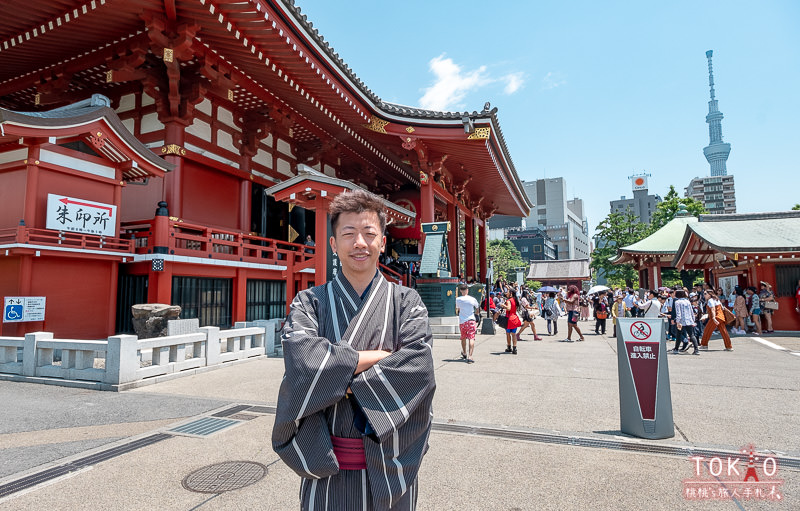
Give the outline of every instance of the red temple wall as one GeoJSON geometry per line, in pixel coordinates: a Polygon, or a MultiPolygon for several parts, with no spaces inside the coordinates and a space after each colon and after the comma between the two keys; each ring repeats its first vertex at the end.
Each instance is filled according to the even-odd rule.
{"type": "Polygon", "coordinates": [[[239,197],[240,180],[235,177],[188,160],[184,159],[182,196],[183,208],[182,219],[189,223],[210,225],[238,231],[239,197]]]}
{"type": "Polygon", "coordinates": [[[104,182],[88,178],[80,179],[73,175],[47,169],[40,167],[36,198],[36,210],[34,222],[30,222],[26,219],[28,227],[45,228],[46,222],[47,194],[51,193],[108,204],[114,204],[114,194],[115,184],[111,182],[104,182]]]}
{"type": "Polygon", "coordinates": [[[24,216],[24,208],[27,172],[24,168],[19,170],[0,172],[0,228],[9,228],[16,227],[24,216]]]}
{"type": "Polygon", "coordinates": [[[122,189],[120,216],[122,222],[139,221],[153,218],[157,207],[158,202],[162,200],[164,184],[164,179],[160,178],[150,178],[146,185],[129,184],[122,189]]]}
{"type": "Polygon", "coordinates": [[[116,294],[116,282],[112,283],[112,278],[116,262],[99,260],[43,256],[39,258],[34,257],[30,296],[46,296],[46,316],[42,330],[54,333],[54,338],[70,338],[101,339],[113,334],[108,330],[109,318],[113,321],[115,317],[114,302],[110,297],[116,294]]]}

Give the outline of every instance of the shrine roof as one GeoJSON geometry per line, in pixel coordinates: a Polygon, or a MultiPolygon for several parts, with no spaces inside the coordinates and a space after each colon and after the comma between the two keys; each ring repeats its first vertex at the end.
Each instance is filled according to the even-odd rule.
{"type": "Polygon", "coordinates": [[[112,131],[115,136],[113,140],[106,134],[100,137],[103,140],[92,148],[114,163],[133,162],[131,167],[122,171],[125,180],[135,180],[150,176],[159,176],[172,170],[175,166],[155,154],[140,141],[124,126],[114,110],[110,108],[108,98],[95,94],[92,98],[59,108],[38,112],[21,112],[0,108],[0,145],[16,142],[23,136],[34,137],[55,137],[84,136],[88,139],[93,136],[99,122],[112,131]]]}
{"type": "Polygon", "coordinates": [[[717,252],[732,254],[737,253],[781,253],[800,252],[800,211],[711,215],[701,215],[697,223],[690,225],[683,236],[673,262],[675,264],[691,256],[690,241],[693,237],[699,240],[703,246],[717,252]]]}
{"type": "Polygon", "coordinates": [[[686,230],[686,226],[696,223],[698,218],[687,214],[686,216],[676,216],[661,228],[642,240],[627,246],[619,249],[619,254],[611,261],[617,265],[631,261],[633,255],[670,255],[675,254],[678,250],[682,239],[686,230]]]}

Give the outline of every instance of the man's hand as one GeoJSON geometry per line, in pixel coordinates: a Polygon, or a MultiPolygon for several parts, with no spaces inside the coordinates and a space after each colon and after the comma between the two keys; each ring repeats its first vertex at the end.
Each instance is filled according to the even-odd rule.
{"type": "Polygon", "coordinates": [[[378,350],[365,350],[358,352],[359,358],[354,374],[355,375],[367,370],[392,353],[388,351],[378,350]]]}

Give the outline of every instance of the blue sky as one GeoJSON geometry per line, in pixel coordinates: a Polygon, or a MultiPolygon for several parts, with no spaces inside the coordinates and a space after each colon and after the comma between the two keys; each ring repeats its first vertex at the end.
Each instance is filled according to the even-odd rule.
{"type": "Polygon", "coordinates": [[[732,144],[727,171],[735,176],[738,212],[787,210],[800,201],[800,127],[800,1],[729,2],[600,2],[578,1],[546,2],[427,1],[295,0],[325,38],[373,92],[386,101],[443,110],[480,110],[486,101],[499,108],[498,116],[519,176],[524,180],[562,176],[567,180],[569,195],[584,198],[591,231],[609,212],[609,201],[631,195],[630,174],[650,172],[650,191],[663,196],[673,184],[681,195],[692,177],[709,175],[709,168],[701,149],[708,144],[708,126],[705,122],[709,97],[706,50],[712,49],[716,95],[725,118],[722,123],[724,141],[732,144]]]}

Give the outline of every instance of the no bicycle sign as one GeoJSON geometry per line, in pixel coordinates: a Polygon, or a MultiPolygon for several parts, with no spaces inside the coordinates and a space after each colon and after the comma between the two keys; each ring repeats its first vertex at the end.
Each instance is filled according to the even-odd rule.
{"type": "Polygon", "coordinates": [[[643,321],[636,321],[631,324],[630,330],[631,334],[636,340],[643,341],[647,339],[651,336],[652,332],[651,328],[649,324],[643,321]]]}

